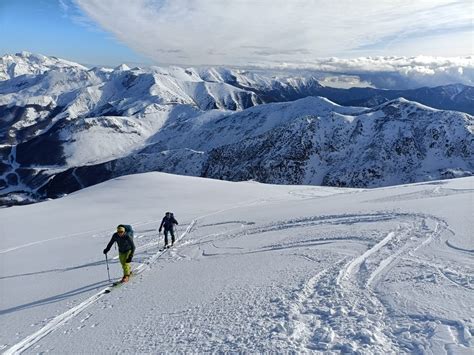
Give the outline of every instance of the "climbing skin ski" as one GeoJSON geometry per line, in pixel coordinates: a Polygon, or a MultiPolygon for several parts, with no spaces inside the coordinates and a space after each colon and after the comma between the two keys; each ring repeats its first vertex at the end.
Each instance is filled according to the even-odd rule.
{"type": "Polygon", "coordinates": [[[133,275],[133,273],[132,272],[129,276],[129,280],[126,282],[122,282],[121,279],[117,281],[112,283],[105,291],[104,289],[104,293],[110,293],[112,290],[113,289],[118,287],[124,284],[129,282],[133,275]]]}
{"type": "Polygon", "coordinates": [[[169,249],[174,246],[174,243],[170,244],[169,244],[165,246],[164,247],[159,249],[160,252],[164,251],[168,249],[169,249]]]}

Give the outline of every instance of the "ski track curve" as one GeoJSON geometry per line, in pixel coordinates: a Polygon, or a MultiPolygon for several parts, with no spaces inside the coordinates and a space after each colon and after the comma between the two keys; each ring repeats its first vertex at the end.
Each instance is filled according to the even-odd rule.
{"type": "MultiPolygon", "coordinates": [[[[437,323],[447,328],[452,337],[453,344],[469,348],[470,344],[467,338],[471,338],[469,331],[461,321],[444,319],[431,316],[415,316],[392,309],[384,303],[377,292],[377,288],[384,278],[397,263],[407,257],[412,256],[415,251],[426,246],[435,241],[441,242],[442,232],[451,233],[448,225],[442,220],[436,217],[422,214],[382,214],[315,217],[296,221],[290,221],[243,231],[240,235],[326,224],[351,224],[394,219],[401,222],[397,228],[389,232],[360,255],[347,262],[347,256],[309,278],[299,291],[291,297],[287,311],[288,322],[285,327],[289,341],[297,352],[322,351],[349,353],[386,353],[423,352],[433,346],[433,324],[437,323]],[[410,326],[415,335],[407,338],[399,335],[410,326]]],[[[450,270],[440,270],[440,266],[436,265],[439,271],[446,277],[464,277],[463,273],[450,270]]],[[[301,247],[308,247],[307,242],[293,245],[287,244],[273,247],[273,252],[282,248],[301,247]]],[[[449,280],[460,287],[469,287],[470,280],[464,281],[449,280]]],[[[334,240],[338,238],[320,238],[313,241],[334,240]]]]}
{"type": "MultiPolygon", "coordinates": [[[[406,313],[403,309],[394,309],[383,301],[377,290],[391,269],[408,258],[421,258],[414,253],[435,242],[441,244],[448,243],[449,235],[455,235],[445,221],[437,217],[420,213],[402,213],[381,211],[376,213],[360,214],[347,214],[309,217],[275,222],[262,226],[254,226],[250,222],[220,233],[206,234],[199,238],[188,241],[188,245],[198,246],[204,256],[208,257],[239,254],[280,251],[286,249],[315,247],[319,245],[349,240],[369,246],[366,251],[350,260],[347,256],[309,278],[297,293],[292,295],[287,308],[286,324],[280,327],[286,330],[290,349],[304,353],[310,351],[352,353],[423,353],[430,349],[437,349],[435,331],[444,331],[451,336],[443,346],[470,347],[470,330],[459,320],[452,320],[430,315],[414,315],[406,313]],[[374,238],[352,237],[326,237],[280,243],[260,247],[250,251],[218,247],[217,242],[254,234],[320,226],[348,226],[373,223],[396,222],[397,226],[389,231],[374,242],[374,238]],[[216,253],[203,250],[206,246],[214,248],[216,253]]],[[[434,265],[440,274],[454,285],[470,289],[471,279],[461,270],[454,270],[442,265],[434,265]]],[[[241,223],[242,221],[228,221],[221,224],[241,223]]]]}
{"type": "MultiPolygon", "coordinates": [[[[349,260],[347,256],[309,278],[299,291],[292,295],[290,304],[287,308],[286,324],[280,327],[286,330],[290,348],[298,352],[321,351],[348,353],[400,353],[423,352],[434,346],[434,323],[442,325],[452,337],[453,344],[469,348],[469,331],[461,321],[444,319],[431,316],[415,316],[398,309],[391,309],[378,294],[377,289],[391,269],[401,261],[413,256],[415,252],[435,242],[444,243],[442,233],[455,235],[445,221],[437,217],[420,213],[402,213],[381,211],[376,213],[360,214],[348,214],[308,217],[292,220],[280,221],[258,226],[240,221],[227,221],[219,224],[242,224],[238,227],[218,233],[207,234],[187,242],[189,246],[198,246],[204,256],[208,257],[247,253],[270,252],[293,248],[305,248],[348,240],[368,245],[368,249],[360,255],[349,260]],[[288,229],[338,225],[343,227],[362,223],[369,225],[374,222],[396,222],[398,226],[388,232],[373,243],[373,238],[353,237],[326,237],[268,245],[249,251],[240,248],[220,247],[217,242],[260,233],[284,231],[288,229]],[[211,247],[218,252],[214,253],[204,250],[206,246],[211,247]],[[413,334],[403,335],[408,328],[413,334]]],[[[470,279],[464,280],[462,270],[458,272],[438,266],[439,272],[452,283],[460,287],[469,287],[470,279]]],[[[197,228],[209,225],[196,226],[197,228]]]]}

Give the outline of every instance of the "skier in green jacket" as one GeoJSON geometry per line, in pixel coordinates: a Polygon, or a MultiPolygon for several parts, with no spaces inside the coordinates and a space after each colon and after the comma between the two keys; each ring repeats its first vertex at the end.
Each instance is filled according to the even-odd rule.
{"type": "Polygon", "coordinates": [[[107,246],[103,251],[104,254],[107,254],[110,249],[116,241],[118,246],[119,252],[119,259],[123,269],[123,277],[121,282],[128,282],[131,272],[131,268],[130,263],[134,255],[135,247],[132,237],[126,233],[125,225],[118,225],[116,233],[114,233],[110,241],[107,246]]]}

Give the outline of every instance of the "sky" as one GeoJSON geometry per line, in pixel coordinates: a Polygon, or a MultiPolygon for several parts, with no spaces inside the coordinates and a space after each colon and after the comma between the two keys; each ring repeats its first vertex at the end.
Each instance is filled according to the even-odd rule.
{"type": "Polygon", "coordinates": [[[91,20],[73,3],[69,1],[47,0],[0,0],[0,31],[2,35],[0,41],[0,55],[9,54],[25,51],[46,55],[56,56],[84,64],[97,65],[116,65],[124,62],[131,63],[152,63],[149,59],[129,48],[126,44],[121,42],[111,33],[105,31],[91,20]]]}
{"type": "Polygon", "coordinates": [[[116,64],[120,62],[150,62],[162,64],[209,65],[309,64],[318,58],[336,57],[347,58],[370,56],[437,56],[448,57],[473,55],[473,23],[474,3],[470,0],[367,0],[330,2],[321,0],[236,0],[230,1],[204,0],[0,0],[0,29],[9,36],[3,36],[0,49],[5,54],[24,50],[42,54],[60,56],[80,62],[99,64],[116,64]]]}
{"type": "Polygon", "coordinates": [[[208,65],[310,69],[347,74],[356,74],[369,71],[397,72],[399,76],[424,76],[416,85],[452,82],[471,82],[474,78],[474,2],[470,0],[344,0],[337,1],[313,0],[124,0],[0,0],[0,32],[9,34],[0,40],[0,55],[24,51],[60,57],[83,64],[115,66],[121,63],[144,65],[150,64],[191,66],[208,65]]]}

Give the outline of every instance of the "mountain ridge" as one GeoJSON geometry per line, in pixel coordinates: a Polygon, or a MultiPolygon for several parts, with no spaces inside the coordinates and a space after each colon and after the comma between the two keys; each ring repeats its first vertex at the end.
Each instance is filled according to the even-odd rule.
{"type": "MultiPolygon", "coordinates": [[[[22,63],[31,59],[33,68],[27,73],[0,82],[0,135],[3,143],[0,147],[0,196],[23,194],[34,200],[49,197],[56,197],[119,175],[156,170],[172,173],[235,180],[257,179],[262,182],[362,187],[372,187],[450,177],[471,175],[473,171],[473,117],[465,113],[438,109],[402,98],[389,99],[376,95],[371,97],[372,103],[366,107],[337,104],[328,97],[318,97],[310,94],[321,92],[345,93],[339,102],[353,97],[350,90],[328,88],[320,85],[314,77],[286,78],[280,79],[246,71],[214,68],[200,69],[173,67],[130,68],[124,65],[113,68],[87,68],[55,58],[22,54],[22,63]],[[427,145],[421,144],[425,139],[421,132],[432,138],[427,145]],[[359,155],[376,162],[360,161],[359,155]],[[377,127],[369,126],[370,121],[377,121],[377,127]],[[429,155],[437,148],[436,157],[429,155]],[[351,165],[346,162],[359,161],[351,165]]],[[[453,85],[441,88],[444,96],[454,98],[464,95],[471,104],[470,87],[453,85]]],[[[0,63],[0,73],[5,65],[4,58],[0,63]]]]}
{"type": "MultiPolygon", "coordinates": [[[[51,197],[119,176],[155,170],[171,173],[235,181],[254,179],[261,182],[284,184],[305,184],[346,187],[377,187],[472,175],[474,168],[474,118],[460,113],[439,111],[401,99],[380,105],[378,109],[353,110],[351,115],[341,106],[341,112],[321,109],[317,115],[316,103],[329,102],[325,99],[307,98],[291,103],[293,117],[286,121],[274,120],[271,125],[260,120],[259,125],[267,128],[249,135],[237,136],[231,123],[219,127],[219,119],[209,124],[223,136],[223,141],[212,139],[203,128],[196,133],[189,126],[171,127],[172,133],[165,129],[162,134],[169,137],[177,132],[188,132],[177,145],[167,146],[160,141],[126,157],[96,165],[68,169],[56,175],[42,188],[42,192],[51,197]],[[192,135],[200,136],[205,143],[198,140],[192,143],[192,135]],[[178,148],[187,141],[187,147],[178,148]],[[309,114],[307,109],[316,113],[309,114]]],[[[261,106],[252,109],[266,111],[266,115],[259,116],[268,120],[278,103],[261,106]]],[[[244,111],[223,118],[241,122],[244,111]]]]}

